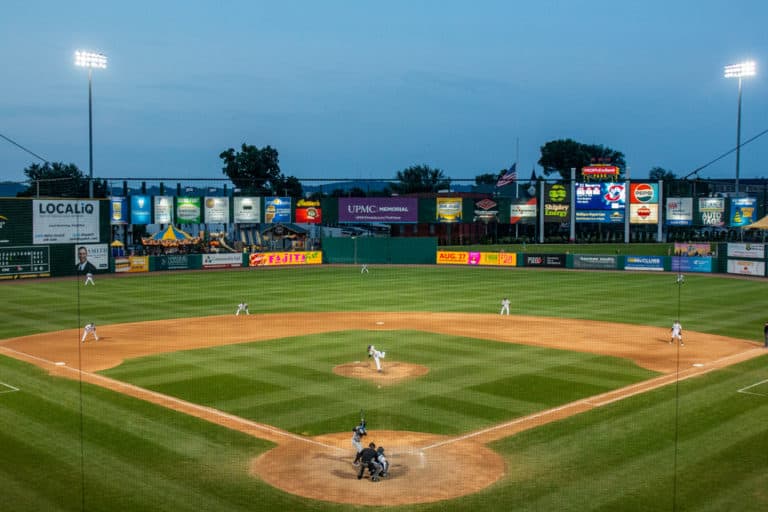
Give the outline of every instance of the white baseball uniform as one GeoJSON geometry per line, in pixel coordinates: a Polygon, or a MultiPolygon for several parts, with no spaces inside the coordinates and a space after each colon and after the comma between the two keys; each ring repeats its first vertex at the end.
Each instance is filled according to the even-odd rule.
{"type": "Polygon", "coordinates": [[[94,323],[89,323],[84,326],[82,340],[80,340],[84,343],[89,334],[92,334],[96,341],[100,340],[96,331],[96,327],[94,323]]]}
{"type": "Polygon", "coordinates": [[[500,313],[502,315],[506,314],[507,315],[511,314],[510,313],[510,301],[508,298],[504,298],[501,303],[502,307],[500,313]]]}
{"type": "Polygon", "coordinates": [[[248,304],[243,302],[239,304],[236,312],[236,316],[239,316],[240,313],[243,312],[247,315],[249,315],[248,304]]]}
{"type": "Polygon", "coordinates": [[[86,274],[86,278],[84,284],[85,285],[86,285],[90,284],[95,286],[95,284],[92,273],[88,273],[86,274]]]}
{"type": "Polygon", "coordinates": [[[682,327],[679,321],[675,321],[672,326],[671,331],[671,338],[670,343],[674,343],[675,339],[679,340],[681,346],[683,344],[682,333],[682,327]]]}
{"type": "Polygon", "coordinates": [[[373,358],[378,372],[382,372],[382,368],[380,359],[385,358],[385,352],[378,351],[373,345],[370,345],[368,350],[369,356],[373,358]]]}

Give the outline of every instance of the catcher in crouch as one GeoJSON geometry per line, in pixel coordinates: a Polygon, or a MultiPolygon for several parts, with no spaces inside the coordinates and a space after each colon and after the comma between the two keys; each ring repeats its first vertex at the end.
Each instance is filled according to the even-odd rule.
{"type": "Polygon", "coordinates": [[[386,353],[381,351],[377,350],[374,345],[368,345],[367,349],[369,358],[371,357],[373,358],[378,372],[382,372],[381,359],[385,358],[386,353]]]}

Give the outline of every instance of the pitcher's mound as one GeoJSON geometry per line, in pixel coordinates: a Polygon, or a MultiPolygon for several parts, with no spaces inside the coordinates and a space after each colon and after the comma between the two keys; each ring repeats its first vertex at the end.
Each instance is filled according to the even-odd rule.
{"type": "Polygon", "coordinates": [[[346,377],[357,378],[369,380],[382,384],[392,384],[400,382],[406,379],[426,375],[429,371],[428,367],[420,365],[402,362],[384,360],[382,363],[382,372],[378,372],[373,361],[356,362],[339,365],[333,368],[333,373],[346,377]]]}

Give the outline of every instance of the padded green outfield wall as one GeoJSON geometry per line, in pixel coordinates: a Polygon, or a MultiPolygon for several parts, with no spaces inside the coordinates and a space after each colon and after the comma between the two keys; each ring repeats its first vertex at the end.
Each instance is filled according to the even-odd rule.
{"type": "Polygon", "coordinates": [[[391,237],[387,238],[367,237],[340,237],[338,238],[323,238],[322,242],[323,252],[323,262],[333,264],[434,264],[437,250],[437,238],[413,238],[391,237]]]}

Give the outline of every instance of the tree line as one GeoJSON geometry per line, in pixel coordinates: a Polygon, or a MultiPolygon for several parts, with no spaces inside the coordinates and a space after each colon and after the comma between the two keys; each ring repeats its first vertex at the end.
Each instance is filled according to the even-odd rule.
{"type": "MultiPolygon", "coordinates": [[[[262,148],[243,143],[238,151],[231,147],[219,154],[223,164],[222,173],[229,178],[235,188],[245,193],[256,195],[281,195],[293,197],[303,197],[303,186],[297,177],[284,174],[280,168],[278,150],[268,145],[262,148]]],[[[619,169],[618,179],[623,179],[626,169],[624,153],[605,146],[584,144],[569,138],[550,141],[540,147],[540,158],[537,162],[545,177],[558,177],[565,180],[570,179],[570,170],[574,167],[579,174],[583,167],[596,164],[608,164],[619,169]]],[[[39,196],[67,197],[89,197],[89,178],[74,164],[52,163],[33,164],[23,170],[30,184],[27,189],[17,194],[21,197],[39,196]]],[[[397,171],[393,180],[382,193],[387,194],[433,193],[450,188],[451,180],[442,169],[419,163],[397,171]]],[[[481,173],[474,178],[477,185],[495,185],[511,168],[502,168],[495,172],[481,173]]],[[[660,167],[649,169],[648,178],[652,180],[676,180],[675,173],[660,167]]],[[[93,196],[99,198],[108,196],[108,185],[104,179],[95,179],[93,185],[93,196]]],[[[333,191],[331,195],[341,195],[341,191],[333,191]]],[[[530,177],[535,180],[535,169],[530,177]]],[[[364,193],[358,189],[350,192],[364,193]]]]}

